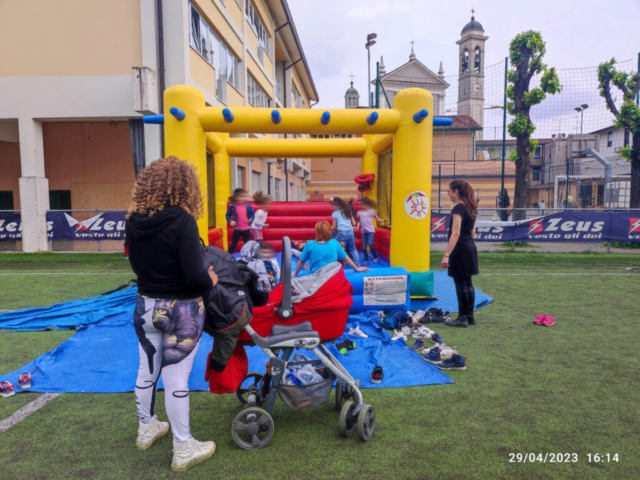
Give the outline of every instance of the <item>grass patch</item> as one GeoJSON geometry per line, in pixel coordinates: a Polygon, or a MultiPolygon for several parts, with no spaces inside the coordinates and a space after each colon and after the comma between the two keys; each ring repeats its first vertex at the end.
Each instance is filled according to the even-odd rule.
{"type": "MultiPolygon", "coordinates": [[[[457,384],[364,391],[365,400],[377,409],[376,433],[370,442],[340,438],[332,402],[317,409],[290,411],[279,400],[274,414],[275,434],[269,446],[259,452],[240,451],[231,438],[230,425],[240,406],[233,395],[216,396],[205,392],[191,393],[192,430],[197,439],[214,439],[218,445],[214,458],[180,475],[184,478],[250,478],[259,473],[260,478],[329,478],[347,474],[353,478],[638,478],[640,471],[638,448],[640,441],[640,360],[636,354],[640,325],[636,317],[640,276],[597,276],[605,272],[624,273],[627,266],[639,267],[640,259],[611,255],[524,254],[480,253],[481,275],[473,280],[476,286],[494,298],[494,303],[477,311],[478,327],[465,329],[433,328],[467,357],[467,371],[449,373],[457,384]],[[578,464],[509,463],[509,453],[578,453],[578,464]],[[620,463],[592,465],[587,462],[586,453],[619,453],[620,463]],[[532,319],[541,312],[555,315],[557,324],[550,328],[533,326],[532,319]],[[574,273],[570,276],[502,276],[495,273],[533,273],[574,273]]],[[[165,437],[145,453],[133,449],[137,424],[134,393],[97,395],[64,394],[0,436],[0,465],[6,478],[170,478],[171,440],[165,437]]],[[[0,372],[10,371],[63,340],[71,332],[0,333],[0,340],[13,351],[0,353],[0,372]]],[[[0,399],[0,417],[22,406],[32,395],[21,394],[9,399],[0,399]]],[[[165,420],[163,395],[158,394],[157,413],[165,420]]],[[[436,270],[442,254],[433,254],[431,263],[436,270]]],[[[39,290],[31,290],[32,302],[39,296],[39,290]]],[[[70,295],[90,293],[88,288],[70,295]]]]}

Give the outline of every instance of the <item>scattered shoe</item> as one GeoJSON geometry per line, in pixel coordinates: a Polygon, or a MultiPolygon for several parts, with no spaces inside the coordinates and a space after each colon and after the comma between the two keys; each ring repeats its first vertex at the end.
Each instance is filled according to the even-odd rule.
{"type": "Polygon", "coordinates": [[[381,383],[384,377],[384,375],[382,367],[378,366],[376,366],[372,372],[370,377],[373,384],[374,383],[381,383]]]}
{"type": "Polygon", "coordinates": [[[410,348],[410,349],[415,351],[422,350],[424,347],[424,339],[420,338],[421,339],[417,339],[414,343],[410,348]]]}
{"type": "Polygon", "coordinates": [[[435,344],[443,344],[445,343],[440,336],[436,333],[434,333],[431,337],[432,342],[435,344]]]}
{"type": "Polygon", "coordinates": [[[430,309],[431,314],[430,319],[431,319],[431,323],[444,323],[451,318],[450,316],[450,312],[448,311],[442,311],[441,309],[437,309],[433,308],[435,309],[430,309]]]}
{"type": "Polygon", "coordinates": [[[31,382],[32,378],[30,373],[26,372],[28,373],[23,373],[20,375],[18,385],[20,389],[28,389],[32,387],[31,382]]]}
{"type": "Polygon", "coordinates": [[[368,338],[368,335],[363,332],[358,325],[356,328],[349,328],[349,332],[347,333],[351,336],[354,336],[364,338],[368,338]]]}
{"type": "Polygon", "coordinates": [[[394,334],[391,339],[391,341],[395,341],[401,338],[405,340],[406,343],[407,339],[407,336],[402,330],[398,331],[399,330],[394,329],[394,334]]]}
{"type": "Polygon", "coordinates": [[[170,427],[168,422],[162,422],[158,420],[157,416],[154,416],[152,421],[150,423],[146,424],[139,422],[138,436],[137,438],[136,445],[139,450],[146,450],[159,438],[165,435],[169,431],[170,427]]]}
{"type": "Polygon", "coordinates": [[[442,359],[447,359],[452,357],[453,355],[458,354],[457,347],[450,347],[445,344],[441,344],[437,346],[439,346],[442,359]]]}
{"type": "Polygon", "coordinates": [[[443,361],[437,364],[437,367],[442,370],[466,370],[466,362],[465,364],[466,357],[460,356],[462,355],[454,354],[451,358],[443,361]]]}
{"type": "Polygon", "coordinates": [[[421,325],[422,326],[415,327],[412,331],[412,337],[416,339],[432,338],[431,337],[431,336],[436,333],[425,326],[421,325]]]}
{"type": "Polygon", "coordinates": [[[2,381],[4,382],[0,382],[0,397],[4,397],[6,398],[15,395],[14,385],[11,382],[7,381],[2,381]]]}
{"type": "Polygon", "coordinates": [[[426,313],[424,310],[418,310],[415,312],[409,312],[413,320],[414,324],[418,323],[425,317],[426,313]]]}
{"type": "Polygon", "coordinates": [[[215,443],[213,441],[205,442],[199,442],[192,437],[188,440],[183,442],[173,442],[173,451],[174,453],[171,467],[172,471],[182,471],[192,466],[205,460],[214,454],[216,447],[215,443]]]}
{"type": "Polygon", "coordinates": [[[343,340],[345,341],[336,344],[336,347],[342,355],[347,355],[348,351],[356,349],[356,344],[353,342],[347,339],[343,340]]]}
{"type": "Polygon", "coordinates": [[[441,350],[437,347],[433,347],[427,351],[423,351],[422,356],[423,360],[433,364],[437,364],[442,361],[441,354],[441,350]]]}
{"type": "Polygon", "coordinates": [[[554,316],[549,315],[545,315],[545,319],[543,320],[542,325],[545,326],[549,327],[555,324],[555,321],[554,316]]]}
{"type": "Polygon", "coordinates": [[[543,314],[538,316],[534,319],[533,323],[537,325],[541,325],[547,316],[543,314]]]}

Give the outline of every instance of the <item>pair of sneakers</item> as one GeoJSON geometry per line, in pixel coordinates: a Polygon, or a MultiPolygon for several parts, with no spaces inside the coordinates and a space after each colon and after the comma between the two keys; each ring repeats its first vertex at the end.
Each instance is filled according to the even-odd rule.
{"type": "MultiPolygon", "coordinates": [[[[8,398],[16,394],[14,386],[10,381],[4,381],[0,383],[0,397],[8,398]]],[[[21,390],[25,390],[31,388],[32,384],[31,382],[32,380],[31,374],[27,372],[28,373],[22,373],[19,378],[18,386],[21,390]]]]}
{"type": "Polygon", "coordinates": [[[346,339],[340,343],[336,343],[336,347],[340,353],[346,356],[347,355],[349,350],[354,350],[356,349],[356,345],[353,341],[346,339]]]}
{"type": "Polygon", "coordinates": [[[550,326],[554,325],[555,321],[554,316],[548,315],[542,314],[544,315],[540,315],[534,319],[533,323],[537,325],[550,326]]]}
{"type": "MultiPolygon", "coordinates": [[[[174,471],[182,471],[205,460],[213,455],[217,446],[214,441],[200,442],[192,437],[183,442],[173,441],[173,457],[171,468],[174,471]]],[[[154,416],[150,423],[145,424],[140,421],[136,445],[139,450],[145,450],[152,446],[154,442],[169,432],[170,426],[168,422],[162,422],[158,420],[157,416],[154,416]]]]}
{"type": "Polygon", "coordinates": [[[436,344],[436,345],[428,349],[423,350],[422,355],[423,360],[433,364],[437,364],[444,360],[452,358],[453,355],[459,354],[456,346],[450,347],[445,344],[436,344]]]}
{"type": "Polygon", "coordinates": [[[450,312],[448,311],[444,311],[439,308],[431,307],[426,313],[423,318],[418,321],[422,324],[435,323],[445,323],[446,321],[451,319],[450,312]]]}
{"type": "Polygon", "coordinates": [[[391,339],[391,341],[395,341],[402,338],[406,343],[407,340],[409,335],[411,335],[412,331],[410,327],[409,326],[405,326],[398,329],[394,329],[394,334],[391,339]]]}

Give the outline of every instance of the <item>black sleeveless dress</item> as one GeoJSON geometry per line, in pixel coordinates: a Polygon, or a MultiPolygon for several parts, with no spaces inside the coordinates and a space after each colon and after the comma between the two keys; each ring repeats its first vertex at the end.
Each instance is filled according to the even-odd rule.
{"type": "Polygon", "coordinates": [[[460,203],[455,206],[452,211],[452,217],[450,222],[448,238],[452,236],[453,220],[453,215],[457,214],[462,217],[460,233],[457,243],[450,255],[448,271],[449,276],[455,278],[464,278],[479,274],[477,252],[477,250],[471,234],[475,224],[475,219],[471,218],[467,208],[464,204],[460,203]]]}

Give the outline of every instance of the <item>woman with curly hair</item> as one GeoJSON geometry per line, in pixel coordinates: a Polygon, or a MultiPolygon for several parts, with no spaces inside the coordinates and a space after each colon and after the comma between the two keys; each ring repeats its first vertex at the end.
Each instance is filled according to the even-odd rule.
{"type": "Polygon", "coordinates": [[[173,471],[183,470],[211,456],[215,450],[215,442],[198,442],[191,435],[189,423],[189,394],[188,381],[203,329],[204,319],[203,294],[216,286],[218,279],[212,268],[205,269],[196,219],[204,215],[199,180],[194,166],[175,157],[155,161],[140,174],[135,185],[125,227],[126,237],[125,245],[129,251],[129,259],[138,281],[138,291],[134,316],[134,325],[139,342],[140,361],[135,391],[139,423],[137,447],[144,450],[169,431],[169,424],[173,432],[173,471]],[[154,412],[156,389],[161,373],[165,390],[165,405],[169,422],[160,422],[154,412]]]}

